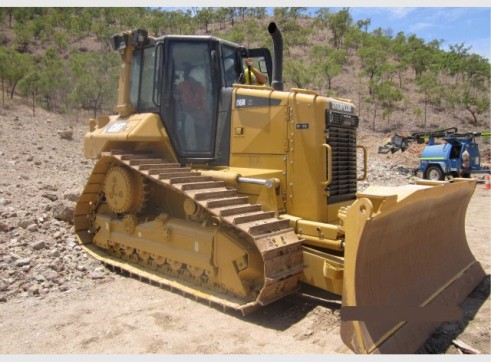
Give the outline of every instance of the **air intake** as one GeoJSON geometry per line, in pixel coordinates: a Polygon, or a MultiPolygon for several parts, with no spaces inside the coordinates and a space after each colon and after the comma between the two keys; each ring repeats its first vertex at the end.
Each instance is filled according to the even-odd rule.
{"type": "Polygon", "coordinates": [[[329,195],[328,202],[333,203],[355,199],[357,190],[357,154],[356,131],[359,121],[358,116],[328,110],[326,113],[326,126],[327,136],[326,143],[331,146],[332,154],[332,182],[326,189],[329,195]]]}

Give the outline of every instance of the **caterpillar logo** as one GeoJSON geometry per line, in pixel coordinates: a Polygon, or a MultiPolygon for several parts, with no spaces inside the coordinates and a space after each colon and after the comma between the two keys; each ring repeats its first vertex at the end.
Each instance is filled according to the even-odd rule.
{"type": "Polygon", "coordinates": [[[346,103],[338,102],[331,102],[331,109],[346,112],[352,113],[352,105],[346,103]]]}

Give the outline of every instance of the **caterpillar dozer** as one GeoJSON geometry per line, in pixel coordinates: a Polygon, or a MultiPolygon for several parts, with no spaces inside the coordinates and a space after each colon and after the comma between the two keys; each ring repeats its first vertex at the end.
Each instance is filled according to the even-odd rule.
{"type": "Polygon", "coordinates": [[[74,223],[79,242],[87,252],[107,265],[212,304],[241,311],[244,315],[310,285],[342,296],[341,319],[341,338],[355,353],[414,353],[444,320],[460,318],[458,305],[484,277],[483,269],[472,254],[467,244],[464,225],[466,209],[475,188],[475,181],[467,179],[392,187],[372,186],[358,193],[358,181],[367,176],[367,149],[357,144],[358,118],[355,105],[349,100],[322,96],[312,90],[296,89],[284,90],[282,78],[282,34],[273,22],[268,27],[273,43],[274,58],[268,49],[248,49],[213,36],[174,36],[152,37],[144,30],[129,31],[112,37],[112,45],[122,59],[115,114],[89,120],[89,131],[84,138],[85,157],[97,160],[75,209],[74,223]],[[243,84],[244,75],[243,60],[248,57],[269,78],[266,86],[243,84]],[[184,105],[181,86],[191,76],[201,87],[204,100],[184,105]]]}

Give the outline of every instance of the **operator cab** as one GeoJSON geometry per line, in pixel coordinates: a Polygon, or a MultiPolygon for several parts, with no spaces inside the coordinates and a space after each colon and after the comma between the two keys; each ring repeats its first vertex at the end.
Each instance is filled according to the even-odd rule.
{"type": "Polygon", "coordinates": [[[169,136],[181,164],[198,163],[206,163],[216,165],[228,165],[230,149],[230,126],[233,83],[241,83],[244,78],[243,62],[246,57],[252,58],[255,67],[266,74],[270,83],[272,71],[272,62],[269,50],[264,48],[248,50],[236,44],[210,36],[165,36],[136,47],[133,53],[131,75],[130,98],[138,113],[147,112],[159,113],[160,117],[169,136]]]}

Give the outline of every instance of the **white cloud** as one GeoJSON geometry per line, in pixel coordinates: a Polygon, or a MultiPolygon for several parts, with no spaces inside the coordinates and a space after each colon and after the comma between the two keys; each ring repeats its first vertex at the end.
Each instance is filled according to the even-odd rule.
{"type": "Polygon", "coordinates": [[[464,19],[472,18],[472,14],[475,13],[475,9],[471,8],[431,8],[431,13],[429,13],[427,19],[432,21],[436,21],[440,22],[449,23],[457,21],[464,19]]]}
{"type": "Polygon", "coordinates": [[[414,11],[417,8],[403,7],[398,7],[396,8],[388,8],[386,9],[389,14],[389,18],[394,19],[400,19],[404,18],[414,11]]]}
{"type": "Polygon", "coordinates": [[[410,25],[407,29],[409,33],[417,33],[421,31],[436,27],[435,23],[420,22],[410,25]]]}

